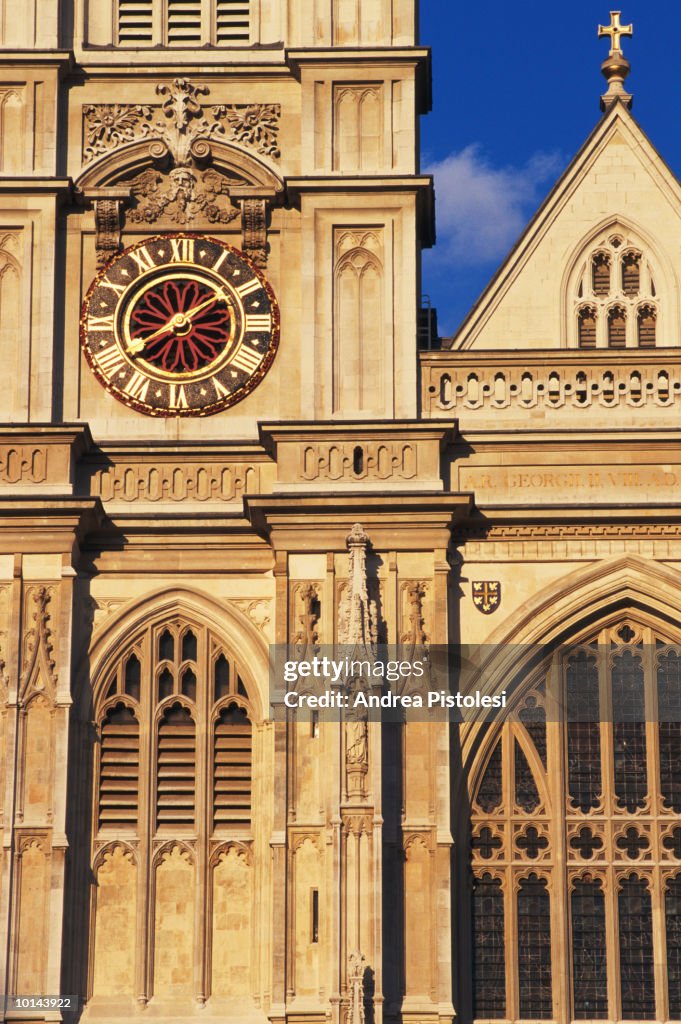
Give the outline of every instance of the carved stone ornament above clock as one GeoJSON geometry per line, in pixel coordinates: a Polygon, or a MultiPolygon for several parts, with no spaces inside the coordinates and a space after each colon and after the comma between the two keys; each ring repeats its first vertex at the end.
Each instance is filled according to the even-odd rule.
{"type": "Polygon", "coordinates": [[[93,373],[110,394],[129,407],[151,416],[205,416],[222,410],[245,398],[263,379],[275,357],[279,339],[279,310],[272,288],[256,265],[238,249],[211,237],[179,234],[149,237],[118,254],[97,274],[84,299],[80,324],[82,349],[93,373]]]}
{"type": "Polygon", "coordinates": [[[76,183],[84,198],[95,203],[97,263],[101,268],[121,246],[121,236],[125,229],[149,224],[160,230],[212,230],[241,219],[243,251],[261,268],[267,264],[267,205],[283,193],[283,181],[275,169],[279,154],[278,140],[280,113],[278,104],[206,104],[201,100],[211,91],[205,86],[194,86],[186,79],[176,79],[170,84],[159,84],[156,90],[162,102],[156,105],[126,104],[90,104],[83,107],[84,169],[76,183]]]}

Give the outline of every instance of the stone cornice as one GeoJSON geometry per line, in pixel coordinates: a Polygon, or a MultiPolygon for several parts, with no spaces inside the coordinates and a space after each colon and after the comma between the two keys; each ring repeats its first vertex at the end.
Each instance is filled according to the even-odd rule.
{"type": "Polygon", "coordinates": [[[246,509],[255,529],[268,538],[275,549],[304,552],[346,551],[346,536],[357,521],[361,522],[377,550],[442,550],[447,548],[454,524],[470,516],[473,502],[472,495],[459,493],[421,494],[394,492],[388,495],[374,495],[363,493],[334,493],[263,495],[248,495],[245,500],[246,509]]]}

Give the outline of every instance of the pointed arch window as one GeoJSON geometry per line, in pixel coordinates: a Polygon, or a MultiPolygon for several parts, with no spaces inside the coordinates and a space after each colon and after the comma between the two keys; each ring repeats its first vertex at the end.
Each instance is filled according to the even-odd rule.
{"type": "MultiPolygon", "coordinates": [[[[135,637],[104,681],[96,708],[98,740],[95,749],[95,848],[98,852],[92,871],[119,869],[126,886],[119,892],[113,883],[93,905],[100,929],[113,920],[135,918],[130,904],[141,898],[144,919],[151,923],[143,938],[137,933],[135,959],[146,963],[140,998],[173,994],[173,952],[181,934],[181,954],[203,958],[202,977],[209,977],[212,968],[220,973],[216,984],[226,991],[249,983],[240,974],[238,984],[217,960],[208,963],[208,944],[196,951],[192,923],[208,890],[213,891],[213,869],[244,893],[254,892],[250,864],[253,818],[254,711],[243,670],[210,628],[178,618],[159,626],[150,626],[135,637]]],[[[99,991],[107,990],[109,972],[104,943],[94,950],[93,978],[99,991]]],[[[221,894],[212,923],[223,942],[234,921],[221,894]]],[[[237,914],[239,930],[251,931],[250,895],[237,914]]]]}
{"type": "Polygon", "coordinates": [[[652,348],[656,346],[657,324],[659,309],[655,279],[657,275],[653,268],[649,254],[628,233],[610,230],[590,244],[576,262],[569,283],[575,327],[569,327],[570,344],[586,350],[602,347],[621,349],[633,347],[652,348]]]}
{"type": "Polygon", "coordinates": [[[473,1019],[538,1020],[549,1018],[564,997],[560,978],[569,978],[570,1020],[680,1020],[681,1011],[681,802],[681,648],[653,626],[624,617],[556,651],[549,664],[529,680],[531,694],[513,719],[480,736],[479,769],[472,757],[468,851],[474,879],[470,915],[473,968],[470,1011],[473,1019]],[[546,701],[556,712],[543,720],[536,714],[546,701]],[[484,907],[493,923],[486,933],[481,922],[484,907]],[[568,937],[567,950],[551,938],[557,935],[568,937]]]}

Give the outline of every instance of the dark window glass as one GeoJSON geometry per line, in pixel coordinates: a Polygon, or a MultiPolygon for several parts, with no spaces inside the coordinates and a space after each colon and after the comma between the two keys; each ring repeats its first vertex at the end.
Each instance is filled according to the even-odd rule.
{"type": "Polygon", "coordinates": [[[587,881],[579,879],[575,884],[571,899],[572,943],[573,959],[573,998],[575,1019],[599,1019],[608,1017],[605,913],[604,896],[599,879],[587,881]]]}
{"type": "Polygon", "coordinates": [[[618,896],[620,960],[620,974],[622,1009],[622,1019],[627,1020],[650,1020],[655,1018],[655,1006],[651,899],[645,881],[635,877],[624,880],[618,896]]]}
{"type": "Polygon", "coordinates": [[[532,697],[528,701],[527,705],[520,711],[519,717],[531,738],[542,762],[545,769],[547,764],[546,721],[545,709],[537,703],[536,698],[532,697]]]}
{"type": "Polygon", "coordinates": [[[166,660],[171,661],[174,659],[174,639],[171,633],[167,629],[161,636],[159,640],[159,660],[162,661],[166,660]]]}
{"type": "Polygon", "coordinates": [[[568,718],[567,729],[568,783],[569,795],[576,806],[585,812],[597,805],[602,791],[601,781],[600,728],[600,708],[597,663],[594,656],[581,650],[569,659],[567,671],[567,708],[568,718]]]}
{"type": "Polygon", "coordinates": [[[124,683],[125,693],[132,697],[134,700],[139,701],[140,697],[141,677],[141,666],[138,658],[133,653],[127,661],[125,669],[124,683]]]}
{"type": "Polygon", "coordinates": [[[501,739],[497,744],[491,756],[478,790],[477,801],[482,810],[489,813],[499,807],[502,801],[502,744],[501,739]]]}
{"type": "Polygon", "coordinates": [[[518,895],[518,959],[519,1015],[521,1019],[545,1019],[553,1017],[550,918],[550,902],[545,880],[532,875],[520,883],[518,895]]]}
{"type": "Polygon", "coordinates": [[[506,1017],[504,905],[504,899],[500,880],[487,875],[475,880],[472,897],[473,950],[473,988],[474,1014],[475,1018],[497,1019],[506,1017]]]}
{"type": "Polygon", "coordinates": [[[615,793],[620,804],[631,812],[644,804],[647,792],[644,679],[641,658],[628,650],[612,659],[612,689],[615,793]]]}
{"type": "Polygon", "coordinates": [[[669,882],[665,898],[666,929],[667,943],[667,968],[669,1003],[669,1014],[671,1019],[677,1020],[681,1019],[681,877],[677,876],[669,882]]]}
{"type": "Polygon", "coordinates": [[[229,694],[230,676],[230,670],[229,663],[224,654],[220,654],[215,663],[214,672],[215,694],[215,701],[218,701],[229,694]]]}
{"type": "Polygon", "coordinates": [[[666,805],[677,813],[681,813],[681,659],[675,651],[660,656],[657,673],[659,722],[660,775],[662,797],[666,805]]]}
{"type": "Polygon", "coordinates": [[[189,631],[184,636],[182,640],[182,661],[196,661],[197,657],[197,639],[193,632],[189,631]]]}
{"type": "Polygon", "coordinates": [[[158,682],[158,698],[160,702],[173,694],[173,676],[169,669],[166,666],[160,674],[158,682]]]}
{"type": "Polygon", "coordinates": [[[523,810],[530,813],[539,806],[540,800],[535,780],[525,755],[516,740],[515,747],[515,785],[516,803],[523,810]]]}
{"type": "Polygon", "coordinates": [[[182,675],[181,686],[181,690],[183,694],[193,701],[196,701],[197,681],[196,676],[192,669],[186,668],[182,675]]]}

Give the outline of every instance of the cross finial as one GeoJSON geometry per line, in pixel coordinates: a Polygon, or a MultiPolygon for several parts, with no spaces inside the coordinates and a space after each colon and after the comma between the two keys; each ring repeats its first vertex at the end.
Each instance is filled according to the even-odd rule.
{"type": "Polygon", "coordinates": [[[611,11],[610,16],[611,22],[609,26],[598,26],[598,38],[605,36],[610,37],[611,45],[609,56],[621,55],[622,52],[620,43],[623,36],[633,37],[633,24],[625,25],[621,25],[621,11],[611,11]]]}

